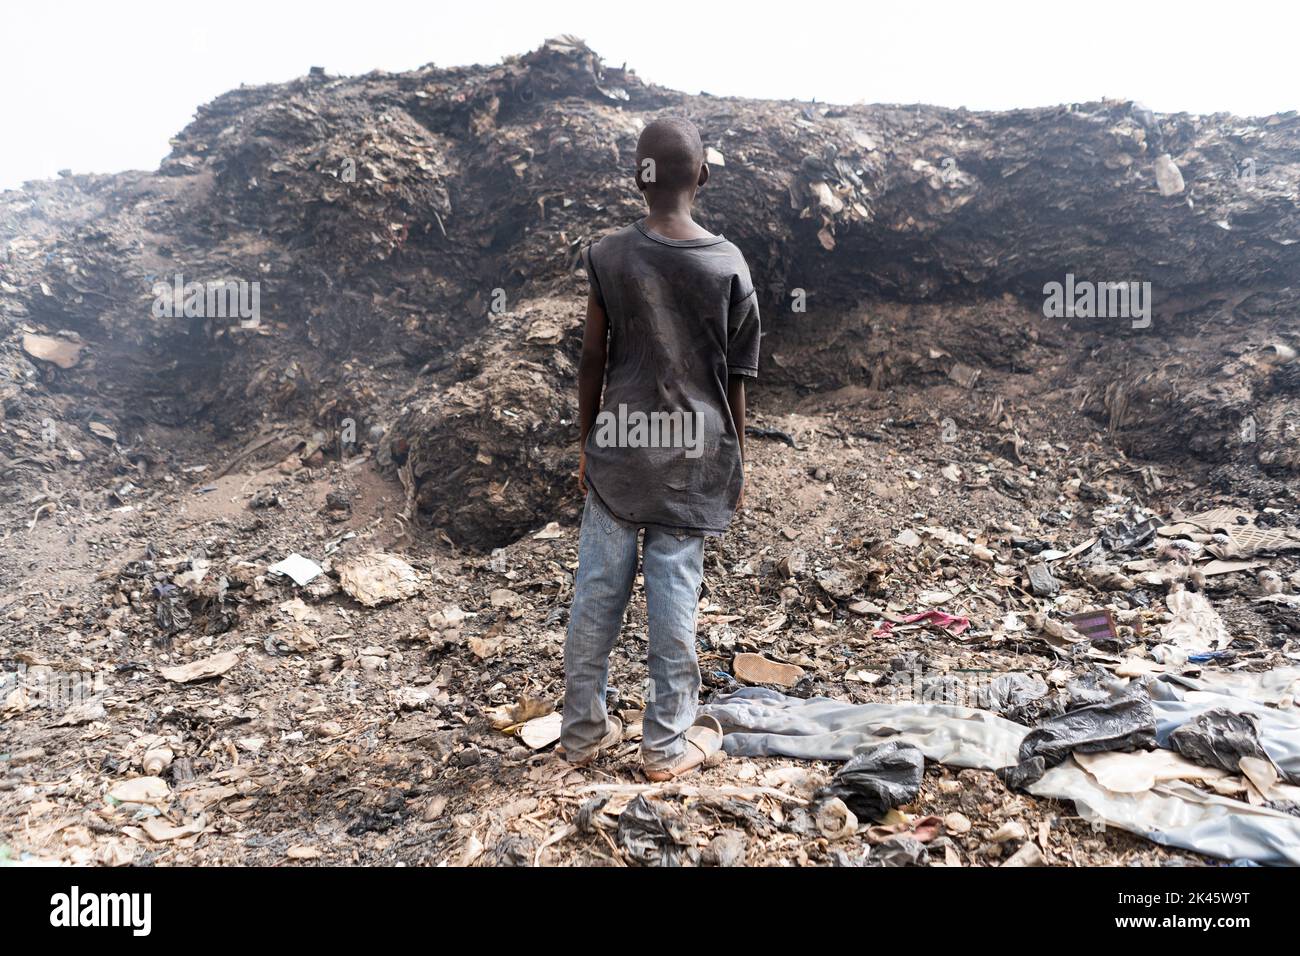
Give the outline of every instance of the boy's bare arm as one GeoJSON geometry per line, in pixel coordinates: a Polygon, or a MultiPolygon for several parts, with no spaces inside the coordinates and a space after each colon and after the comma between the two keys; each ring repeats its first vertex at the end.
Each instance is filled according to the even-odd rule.
{"type": "Polygon", "coordinates": [[[585,476],[585,443],[599,411],[607,358],[607,317],[604,309],[597,300],[595,294],[591,293],[588,298],[582,350],[578,373],[580,442],[580,457],[578,479],[579,491],[585,495],[587,491],[585,476]]]}
{"type": "MultiPolygon", "coordinates": [[[[728,401],[737,437],[743,468],[745,443],[745,381],[743,376],[730,376],[728,383],[728,401]]],[[[744,494],[744,485],[742,484],[739,501],[736,508],[743,506],[744,494]]]]}

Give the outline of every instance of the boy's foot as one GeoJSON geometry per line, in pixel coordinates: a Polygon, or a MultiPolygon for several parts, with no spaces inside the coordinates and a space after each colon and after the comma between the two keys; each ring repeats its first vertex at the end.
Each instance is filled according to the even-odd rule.
{"type": "Polygon", "coordinates": [[[644,771],[648,780],[655,782],[663,782],[678,778],[697,769],[710,757],[721,750],[723,739],[722,727],[716,718],[702,714],[685,733],[686,752],[670,767],[644,771]]]}
{"type": "MultiPolygon", "coordinates": [[[[574,767],[586,767],[606,750],[616,745],[622,740],[624,726],[618,717],[607,717],[607,732],[590,754],[583,758],[569,761],[574,767]]],[[[556,754],[568,760],[568,755],[563,746],[558,744],[555,750],[556,754]]]]}

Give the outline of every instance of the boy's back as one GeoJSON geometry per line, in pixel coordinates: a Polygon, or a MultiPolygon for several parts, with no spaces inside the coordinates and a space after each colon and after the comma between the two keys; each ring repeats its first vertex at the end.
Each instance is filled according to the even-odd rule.
{"type": "Polygon", "coordinates": [[[640,567],[646,593],[648,673],[640,746],[648,779],[662,781],[693,771],[721,749],[723,732],[715,718],[697,715],[700,675],[696,646],[696,619],[703,582],[704,534],[724,531],[743,496],[744,380],[757,374],[760,320],[749,272],[739,251],[722,237],[711,235],[690,216],[693,199],[710,176],[698,128],[683,118],[661,118],[647,125],[637,142],[637,183],[650,210],[646,218],[599,241],[583,253],[591,285],[578,372],[579,424],[583,444],[577,483],[585,495],[573,600],[565,649],[565,698],[560,747],[569,761],[583,765],[622,740],[623,724],[606,710],[609,660],[640,567]]]}
{"type": "Polygon", "coordinates": [[[593,293],[608,318],[608,354],[602,410],[585,446],[587,482],[612,514],[630,523],[698,533],[725,531],[735,509],[743,481],[740,446],[727,400],[729,376],[757,376],[760,319],[752,282],[742,253],[722,236],[671,240],[650,230],[642,220],[600,240],[587,250],[585,259],[593,293]]]}

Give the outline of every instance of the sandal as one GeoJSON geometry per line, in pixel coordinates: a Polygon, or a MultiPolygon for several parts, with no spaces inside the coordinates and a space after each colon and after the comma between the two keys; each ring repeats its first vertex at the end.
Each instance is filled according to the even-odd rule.
{"type": "MultiPolygon", "coordinates": [[[[574,767],[584,767],[588,765],[605,751],[621,742],[624,729],[622,722],[618,717],[607,717],[607,730],[605,735],[588,756],[582,759],[569,761],[574,767]]],[[[562,745],[557,744],[554,753],[568,760],[567,752],[562,745]]]]}
{"type": "Polygon", "coordinates": [[[688,750],[671,767],[645,771],[646,778],[653,782],[665,782],[685,775],[699,768],[710,757],[722,749],[723,731],[718,719],[708,715],[700,715],[684,735],[688,750]]]}

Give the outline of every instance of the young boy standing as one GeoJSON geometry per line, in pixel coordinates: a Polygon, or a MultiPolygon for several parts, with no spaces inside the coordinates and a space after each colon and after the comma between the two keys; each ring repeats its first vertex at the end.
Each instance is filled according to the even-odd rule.
{"type": "Polygon", "coordinates": [[[568,760],[584,764],[621,739],[622,727],[605,709],[609,657],[620,630],[638,566],[638,535],[643,534],[641,561],[648,609],[648,683],[641,750],[648,778],[665,781],[694,769],[721,747],[721,727],[709,717],[696,718],[700,680],[695,644],[696,612],[703,576],[704,536],[724,532],[743,496],[744,379],[758,374],[760,323],[754,288],[742,253],[722,236],[708,233],[690,216],[694,197],[710,176],[699,132],[688,120],[663,118],[646,126],[637,144],[637,182],[649,209],[647,216],[585,249],[584,260],[591,287],[578,377],[581,438],[579,488],[586,496],[579,545],[579,566],[565,650],[565,694],[561,746],[568,760]]]}

